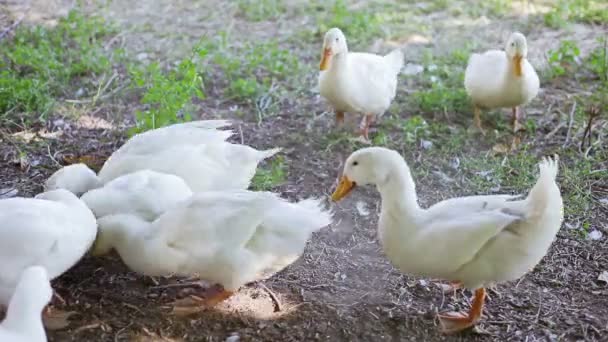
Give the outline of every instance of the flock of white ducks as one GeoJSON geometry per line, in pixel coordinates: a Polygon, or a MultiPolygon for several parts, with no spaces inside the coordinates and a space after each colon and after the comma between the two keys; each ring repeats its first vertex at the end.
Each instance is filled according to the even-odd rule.
{"type": "MultiPolygon", "coordinates": [[[[46,181],[45,192],[33,198],[0,199],[0,305],[8,308],[6,317],[0,328],[0,340],[43,342],[46,338],[40,315],[46,320],[59,312],[48,306],[53,294],[49,281],[64,273],[87,253],[98,256],[115,249],[126,265],[134,271],[147,276],[194,276],[216,285],[208,290],[211,294],[190,303],[175,301],[174,309],[179,312],[211,306],[227,298],[244,284],[269,277],[295,261],[302,253],[312,233],[332,224],[332,216],[319,199],[309,198],[292,203],[271,192],[256,192],[247,190],[259,162],[279,152],[278,148],[263,151],[226,141],[232,134],[227,120],[206,120],[172,125],[136,135],[111,155],[97,174],[83,164],[68,165],[59,170],[46,181]]],[[[534,267],[547,252],[563,220],[561,195],[556,182],[558,158],[545,159],[539,164],[540,174],[536,184],[525,198],[509,195],[474,196],[449,199],[425,209],[419,206],[414,182],[409,167],[397,152],[380,147],[369,147],[354,152],[346,161],[339,185],[331,197],[335,201],[342,199],[357,185],[374,184],[382,196],[382,206],[378,227],[379,240],[388,259],[403,273],[448,280],[476,291],[469,313],[447,312],[438,316],[445,333],[457,332],[476,324],[481,319],[485,295],[484,287],[493,283],[517,279],[534,267]]],[[[344,34],[336,27],[325,34],[319,80],[320,91],[335,110],[337,122],[343,121],[345,111],[364,114],[360,132],[366,140],[370,123],[388,109],[396,94],[398,74],[403,65],[403,53],[398,49],[385,56],[349,52],[344,34]]],[[[527,49],[525,36],[515,32],[508,40],[505,51],[494,50],[472,55],[465,72],[465,87],[474,104],[476,125],[481,129],[480,108],[513,107],[513,129],[518,129],[517,108],[536,96],[539,86],[538,76],[526,59],[527,49]]]]}

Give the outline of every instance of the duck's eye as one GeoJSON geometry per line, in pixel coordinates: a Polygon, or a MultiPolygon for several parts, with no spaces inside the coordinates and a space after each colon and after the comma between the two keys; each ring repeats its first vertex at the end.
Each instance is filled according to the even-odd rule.
{"type": "Polygon", "coordinates": [[[353,166],[357,166],[359,164],[358,161],[354,161],[352,164],[353,166]]]}
{"type": "Polygon", "coordinates": [[[339,37],[336,37],[335,40],[337,42],[339,42],[339,37]]]}
{"type": "Polygon", "coordinates": [[[513,48],[515,46],[515,42],[512,42],[511,45],[513,48]]]}

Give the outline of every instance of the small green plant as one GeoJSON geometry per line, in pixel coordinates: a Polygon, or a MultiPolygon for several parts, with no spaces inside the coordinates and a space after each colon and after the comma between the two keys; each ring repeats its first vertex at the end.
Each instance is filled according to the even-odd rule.
{"type": "Polygon", "coordinates": [[[202,76],[197,69],[195,57],[206,57],[207,51],[198,44],[190,56],[183,59],[174,69],[164,72],[158,63],[152,63],[144,68],[132,68],[131,73],[135,86],[146,90],[140,102],[148,106],[146,110],[136,112],[137,125],[131,130],[132,134],[172,124],[181,121],[187,121],[191,120],[192,115],[190,106],[194,97],[204,99],[202,76]]]}
{"type": "Polygon", "coordinates": [[[380,33],[380,19],[371,12],[364,10],[349,10],[345,0],[335,0],[330,9],[323,6],[317,6],[320,10],[321,15],[317,15],[317,20],[318,34],[323,36],[328,29],[335,27],[340,28],[347,37],[348,41],[355,44],[361,43],[367,41],[380,33]]]}
{"type": "Polygon", "coordinates": [[[284,0],[238,0],[238,7],[241,14],[247,19],[252,21],[256,21],[269,20],[277,17],[285,11],[285,7],[284,0]]]}
{"type": "Polygon", "coordinates": [[[608,86],[608,39],[605,37],[603,37],[598,39],[599,46],[592,52],[588,58],[588,65],[591,71],[595,73],[599,79],[603,82],[608,86]]]}
{"type": "Polygon", "coordinates": [[[417,143],[420,138],[427,137],[429,132],[427,122],[421,116],[417,115],[402,121],[403,137],[406,143],[417,143]]]}
{"type": "Polygon", "coordinates": [[[579,62],[580,49],[578,47],[575,42],[568,40],[563,40],[557,50],[550,50],[548,56],[548,60],[550,67],[550,75],[553,77],[557,77],[565,75],[573,66],[579,62]]]}
{"type": "Polygon", "coordinates": [[[20,26],[12,39],[2,41],[0,53],[0,112],[5,113],[3,118],[8,120],[6,112],[18,115],[26,122],[41,120],[52,110],[55,102],[59,99],[72,97],[77,92],[85,96],[99,88],[98,82],[100,74],[111,72],[112,63],[103,47],[103,39],[114,30],[99,16],[86,17],[77,10],[73,10],[53,28],[47,28],[40,26],[20,26]]]}
{"type": "Polygon", "coordinates": [[[252,181],[251,189],[258,191],[267,191],[273,188],[282,184],[286,181],[287,177],[287,167],[285,160],[283,156],[278,155],[273,158],[269,166],[265,168],[263,167],[258,169],[252,181]]]}

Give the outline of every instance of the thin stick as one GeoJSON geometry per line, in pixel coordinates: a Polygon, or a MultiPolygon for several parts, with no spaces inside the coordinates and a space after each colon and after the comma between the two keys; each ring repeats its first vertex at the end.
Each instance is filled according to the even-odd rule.
{"type": "Polygon", "coordinates": [[[571,138],[571,132],[573,124],[574,118],[574,113],[576,109],[577,104],[576,99],[573,103],[571,110],[569,114],[569,121],[567,134],[566,139],[563,145],[564,149],[569,143],[571,138]]]}
{"type": "Polygon", "coordinates": [[[261,283],[258,284],[269,294],[269,295],[275,304],[275,312],[279,312],[282,311],[282,305],[280,301],[274,292],[271,291],[265,284],[261,283]]]}
{"type": "Polygon", "coordinates": [[[29,11],[31,7],[31,2],[29,2],[27,7],[22,16],[16,21],[1,33],[0,34],[0,40],[4,38],[7,34],[16,28],[24,19],[29,11]]]}

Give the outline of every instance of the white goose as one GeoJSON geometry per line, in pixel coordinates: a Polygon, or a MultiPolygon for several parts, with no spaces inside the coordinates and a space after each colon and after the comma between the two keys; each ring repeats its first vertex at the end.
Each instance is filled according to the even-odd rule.
{"type": "MultiPolygon", "coordinates": [[[[80,260],[92,245],[97,233],[97,225],[95,217],[86,204],[68,190],[59,189],[39,194],[34,198],[23,198],[19,197],[0,200],[0,305],[6,306],[17,285],[21,273],[29,266],[38,265],[44,267],[48,273],[50,279],[57,277],[65,272],[80,260]]],[[[55,309],[53,315],[50,310],[44,313],[49,318],[58,318],[63,314],[55,309]]]]}
{"type": "MultiPolygon", "coordinates": [[[[199,192],[185,202],[167,211],[151,224],[133,215],[112,215],[99,219],[99,233],[92,254],[101,256],[114,248],[128,267],[139,273],[150,276],[165,276],[169,275],[196,276],[217,286],[218,291],[202,302],[196,303],[198,307],[213,305],[227,298],[244,284],[269,277],[293,262],[302,254],[306,243],[312,233],[331,223],[331,214],[321,208],[320,200],[308,199],[293,204],[269,192],[253,192],[244,190],[199,192]]],[[[179,312],[180,307],[176,304],[175,308],[179,312]]]]}
{"type": "Polygon", "coordinates": [[[339,28],[332,28],[325,34],[323,46],[323,54],[320,64],[319,87],[321,95],[326,98],[335,111],[337,123],[341,123],[344,119],[344,112],[359,113],[365,114],[361,124],[361,134],[367,141],[369,127],[376,117],[383,115],[390,105],[395,96],[397,87],[397,77],[404,63],[403,53],[397,49],[384,56],[368,53],[349,52],[345,36],[339,28]]]}
{"type": "Polygon", "coordinates": [[[332,197],[336,201],[344,197],[356,186],[370,184],[376,185],[382,200],[378,231],[379,239],[389,260],[402,272],[427,277],[440,278],[462,283],[465,287],[476,290],[471,310],[467,313],[451,312],[438,315],[444,331],[448,333],[456,332],[475,325],[481,318],[485,296],[484,287],[493,283],[515,280],[527,273],[543,258],[555,238],[563,219],[563,202],[556,180],[558,169],[558,159],[545,159],[539,164],[540,172],[537,182],[524,199],[509,195],[496,195],[461,197],[444,200],[426,209],[419,207],[414,181],[408,165],[397,152],[385,148],[371,147],[356,151],[347,159],[340,183],[332,197]]]}
{"type": "Polygon", "coordinates": [[[518,32],[511,34],[506,44],[505,50],[490,50],[480,54],[472,54],[470,58],[465,72],[464,85],[474,105],[474,116],[476,127],[485,133],[481,125],[480,113],[482,109],[490,109],[512,107],[512,122],[514,133],[523,128],[519,121],[518,107],[528,103],[538,94],[540,83],[539,78],[532,65],[528,62],[527,57],[528,48],[525,36],[518,32]]]}
{"type": "Polygon", "coordinates": [[[45,268],[38,266],[32,266],[27,268],[22,272],[18,283],[10,300],[4,321],[0,325],[0,341],[7,342],[47,342],[46,333],[41,318],[41,313],[44,308],[51,300],[53,293],[45,268]]]}
{"type": "Polygon", "coordinates": [[[97,176],[83,164],[69,165],[59,170],[50,177],[45,184],[47,190],[59,188],[67,189],[79,194],[102,185],[120,176],[145,169],[175,175],[183,179],[194,192],[212,190],[243,189],[248,187],[260,161],[277,153],[279,148],[262,151],[243,145],[224,142],[233,132],[226,130],[216,130],[230,124],[225,120],[206,120],[173,125],[146,132],[132,137],[107,160],[97,176]]]}

